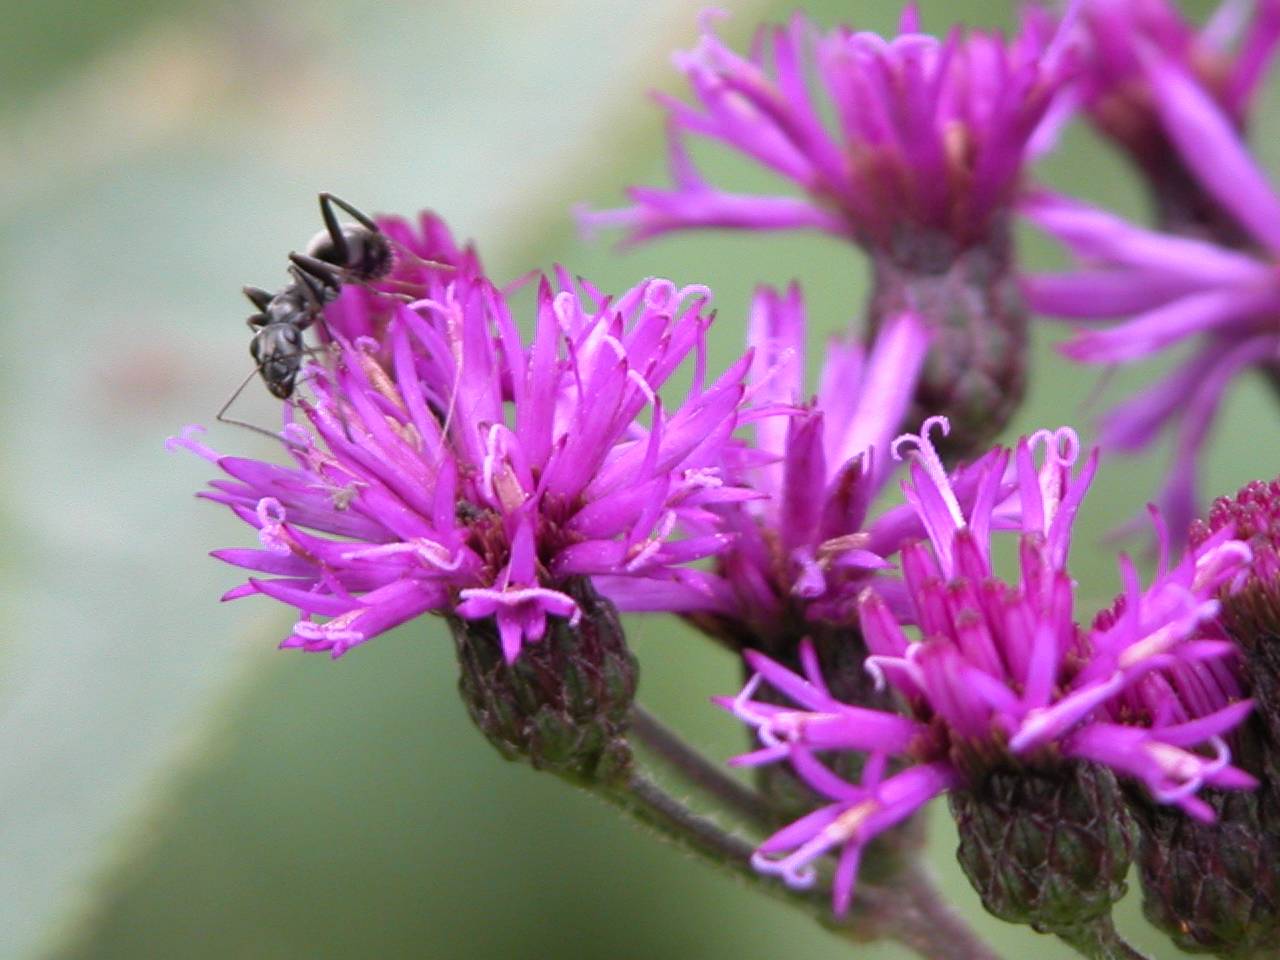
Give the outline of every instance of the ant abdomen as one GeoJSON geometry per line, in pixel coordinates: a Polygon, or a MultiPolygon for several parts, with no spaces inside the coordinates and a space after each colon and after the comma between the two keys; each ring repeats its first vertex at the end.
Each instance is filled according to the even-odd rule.
{"type": "Polygon", "coordinates": [[[306,254],[310,257],[336,267],[350,280],[361,282],[376,280],[388,275],[394,266],[394,255],[390,244],[382,233],[372,231],[362,225],[342,225],[340,235],[341,243],[337,243],[329,230],[320,231],[307,246],[306,254]]]}

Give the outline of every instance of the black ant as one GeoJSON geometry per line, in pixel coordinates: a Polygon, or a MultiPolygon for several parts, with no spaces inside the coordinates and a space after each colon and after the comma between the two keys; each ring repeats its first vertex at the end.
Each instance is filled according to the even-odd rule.
{"type": "MultiPolygon", "coordinates": [[[[254,335],[249,348],[258,372],[272,395],[285,401],[292,396],[303,358],[309,351],[304,345],[303,332],[323,317],[324,307],[339,297],[343,283],[367,283],[387,277],[396,261],[391,242],[372,219],[334,195],[322,191],[319,201],[325,228],[310,241],[304,254],[289,253],[291,281],[274,293],[249,285],[242,289],[257,311],[246,320],[254,335]],[[335,212],[335,205],[358,222],[341,224],[335,212]]],[[[278,439],[277,435],[251,424],[224,416],[253,376],[252,372],[217,413],[218,421],[240,425],[278,439]]]]}

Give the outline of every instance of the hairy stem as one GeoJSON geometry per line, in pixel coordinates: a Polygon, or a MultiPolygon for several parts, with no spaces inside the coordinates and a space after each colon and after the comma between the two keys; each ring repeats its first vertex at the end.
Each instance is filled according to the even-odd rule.
{"type": "Polygon", "coordinates": [[[771,830],[777,825],[777,813],[760,793],[731,776],[641,706],[635,703],[632,710],[630,731],[637,741],[681,775],[689,785],[720,801],[729,810],[762,829],[771,830]]]}
{"type": "Polygon", "coordinates": [[[929,870],[913,858],[904,867],[896,879],[894,889],[907,905],[892,935],[897,942],[932,960],[999,960],[998,956],[978,935],[941,895],[929,870]]]}
{"type": "Polygon", "coordinates": [[[844,939],[861,944],[881,938],[897,941],[927,960],[999,960],[943,902],[927,876],[914,868],[905,869],[900,886],[888,888],[862,884],[849,912],[843,916],[832,914],[830,888],[822,882],[807,890],[795,890],[756,872],[750,864],[753,844],[696,813],[641,773],[634,773],[623,782],[595,788],[598,795],[684,849],[734,875],[757,890],[808,912],[822,925],[844,939]]]}
{"type": "Polygon", "coordinates": [[[1110,915],[1096,919],[1093,923],[1055,931],[1056,935],[1083,956],[1095,960],[1148,960],[1146,956],[1127,943],[1115,928],[1110,915]]]}

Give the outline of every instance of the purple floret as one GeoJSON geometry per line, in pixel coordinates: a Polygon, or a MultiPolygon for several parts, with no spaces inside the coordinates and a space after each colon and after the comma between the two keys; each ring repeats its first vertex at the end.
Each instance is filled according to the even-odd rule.
{"type": "Polygon", "coordinates": [[[1079,7],[1083,54],[1072,92],[1097,128],[1121,145],[1147,172],[1167,162],[1168,136],[1159,119],[1155,102],[1160,95],[1143,59],[1155,52],[1195,79],[1237,128],[1244,129],[1250,104],[1280,39],[1280,1],[1260,0],[1255,3],[1224,0],[1201,28],[1189,23],[1170,0],[1083,0],[1079,7]]]}

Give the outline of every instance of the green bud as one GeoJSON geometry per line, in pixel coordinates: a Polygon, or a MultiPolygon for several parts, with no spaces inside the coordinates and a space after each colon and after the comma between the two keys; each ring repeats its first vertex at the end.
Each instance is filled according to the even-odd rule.
{"type": "Polygon", "coordinates": [[[472,720],[505,758],[524,761],[583,785],[606,785],[620,781],[630,772],[632,757],[627,740],[628,719],[638,680],[638,664],[629,649],[615,607],[584,578],[577,578],[560,588],[578,603],[582,615],[576,626],[561,618],[551,618],[546,635],[538,642],[526,644],[513,665],[505,661],[494,622],[449,618],[461,670],[459,689],[472,720]]]}
{"type": "Polygon", "coordinates": [[[959,833],[958,860],[989,912],[1005,921],[1029,925],[1038,931],[1056,934],[1073,943],[1080,938],[1080,931],[1108,921],[1112,905],[1126,893],[1125,879],[1138,838],[1113,774],[1104,767],[1080,762],[1059,762],[1050,767],[1003,769],[987,774],[973,789],[951,791],[949,800],[959,833]]]}
{"type": "Polygon", "coordinates": [[[981,244],[963,247],[945,232],[906,227],[888,248],[873,251],[873,289],[869,311],[871,326],[868,336],[873,338],[883,322],[907,309],[919,313],[934,335],[907,424],[915,430],[926,416],[945,414],[951,423],[951,433],[937,444],[940,452],[948,460],[966,459],[987,448],[1020,405],[1025,391],[1028,315],[1015,275],[1008,223],[994,222],[981,244]]]}
{"type": "Polygon", "coordinates": [[[1144,832],[1138,855],[1145,916],[1184,952],[1213,954],[1225,960],[1262,960],[1280,955],[1280,827],[1274,792],[1266,789],[1258,791],[1204,791],[1200,797],[1214,807],[1219,819],[1213,824],[1192,819],[1180,810],[1135,797],[1133,810],[1144,832]]]}

